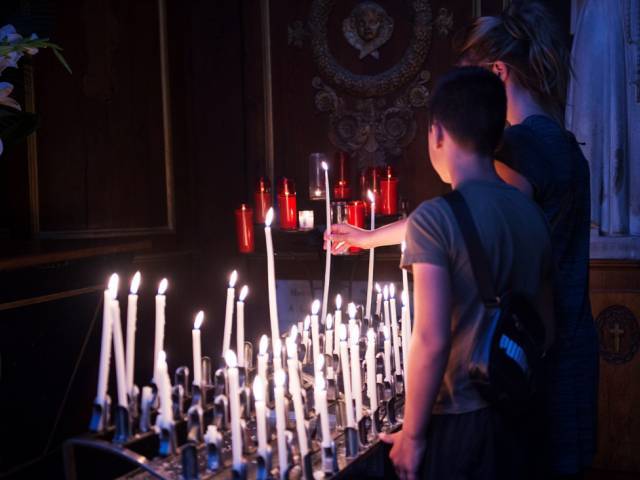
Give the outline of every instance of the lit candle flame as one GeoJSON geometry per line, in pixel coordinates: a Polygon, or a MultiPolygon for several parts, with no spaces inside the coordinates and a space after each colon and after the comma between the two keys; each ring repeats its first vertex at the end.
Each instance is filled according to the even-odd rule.
{"type": "Polygon", "coordinates": [[[134,275],[131,282],[130,287],[130,292],[132,295],[136,295],[138,291],[141,280],[141,275],[139,271],[137,271],[134,275]]]}
{"type": "Polygon", "coordinates": [[[314,300],[311,306],[311,312],[313,315],[317,315],[320,309],[320,302],[317,298],[316,300],[314,300]]]}
{"type": "Polygon", "coordinates": [[[194,322],[194,329],[196,329],[196,330],[200,329],[204,319],[204,313],[203,311],[199,311],[196,316],[194,322]]]}
{"type": "Polygon", "coordinates": [[[352,302],[348,304],[348,314],[350,318],[351,319],[355,319],[356,312],[356,308],[355,303],[352,302]]]}
{"type": "Polygon", "coordinates": [[[333,326],[333,316],[329,313],[328,313],[325,321],[326,323],[326,328],[329,330],[331,330],[333,326]]]}
{"type": "Polygon", "coordinates": [[[118,277],[117,273],[113,273],[110,278],[108,284],[108,289],[109,295],[114,301],[117,297],[117,293],[119,281],[119,277],[118,277]]]}
{"type": "Polygon", "coordinates": [[[239,297],[239,301],[242,302],[245,300],[249,292],[248,286],[246,285],[244,285],[241,290],[239,297]]]}
{"type": "Polygon", "coordinates": [[[328,166],[327,162],[326,161],[322,161],[321,164],[322,169],[326,171],[327,171],[329,167],[328,166]]]}
{"type": "Polygon", "coordinates": [[[267,351],[269,342],[269,337],[266,335],[262,335],[262,336],[259,343],[259,354],[261,355],[265,355],[267,351]]]}
{"type": "Polygon", "coordinates": [[[257,375],[254,380],[253,385],[253,393],[255,401],[264,401],[264,382],[261,376],[257,375]]]}
{"type": "Polygon", "coordinates": [[[231,274],[229,280],[229,288],[234,288],[238,278],[238,274],[236,270],[234,270],[231,274]]]}
{"type": "Polygon", "coordinates": [[[158,295],[164,295],[168,287],[168,280],[165,278],[161,280],[161,281],[158,288],[158,295]]]}
{"type": "Polygon", "coordinates": [[[237,368],[237,357],[234,351],[230,349],[228,349],[224,355],[226,363],[228,368],[237,368]]]}
{"type": "Polygon", "coordinates": [[[266,227],[270,227],[273,220],[274,215],[274,211],[272,206],[267,212],[266,216],[265,217],[265,225],[266,227]]]}
{"type": "MultiPolygon", "coordinates": [[[[304,320],[304,322],[303,327],[305,331],[308,331],[310,326],[310,316],[307,315],[304,320]]],[[[294,326],[295,328],[295,325],[294,326]]]]}
{"type": "Polygon", "coordinates": [[[376,281],[375,286],[377,293],[382,293],[382,290],[379,284],[379,282],[378,284],[376,281]]]}
{"type": "Polygon", "coordinates": [[[340,294],[339,293],[336,297],[335,303],[337,311],[338,310],[340,310],[342,306],[342,298],[340,294]]]}
{"type": "Polygon", "coordinates": [[[395,296],[395,286],[392,282],[389,287],[389,293],[391,298],[394,298],[395,296]]]}
{"type": "Polygon", "coordinates": [[[341,323],[338,327],[338,334],[341,341],[346,341],[347,337],[347,332],[345,324],[341,323]]]}
{"type": "Polygon", "coordinates": [[[286,379],[286,376],[283,370],[279,369],[281,370],[276,371],[274,375],[274,380],[275,386],[279,387],[283,387],[285,383],[286,379]]]}
{"type": "Polygon", "coordinates": [[[385,301],[388,300],[389,296],[389,289],[388,285],[385,285],[383,289],[383,297],[385,301]]]}
{"type": "Polygon", "coordinates": [[[370,202],[370,203],[375,204],[375,197],[372,191],[369,189],[367,192],[367,196],[370,202]]]}

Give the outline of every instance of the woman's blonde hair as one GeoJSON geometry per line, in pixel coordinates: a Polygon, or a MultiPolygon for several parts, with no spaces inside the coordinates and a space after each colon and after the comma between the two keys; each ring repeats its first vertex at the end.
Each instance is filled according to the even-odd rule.
{"type": "Polygon", "coordinates": [[[567,40],[562,34],[553,17],[543,5],[534,1],[514,3],[500,15],[480,17],[459,35],[454,46],[460,61],[467,64],[488,65],[500,60],[510,67],[510,76],[524,88],[532,93],[534,97],[548,113],[561,122],[563,119],[567,87],[571,73],[570,54],[567,40]]]}

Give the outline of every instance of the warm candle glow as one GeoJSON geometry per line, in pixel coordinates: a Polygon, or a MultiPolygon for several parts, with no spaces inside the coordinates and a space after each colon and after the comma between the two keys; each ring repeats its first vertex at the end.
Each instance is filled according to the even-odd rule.
{"type": "Polygon", "coordinates": [[[336,297],[335,303],[337,311],[338,310],[340,310],[342,306],[342,298],[340,294],[339,293],[336,297]]]}
{"type": "Polygon", "coordinates": [[[387,301],[389,297],[389,289],[388,285],[385,285],[383,291],[383,297],[385,301],[387,301]]]}
{"type": "Polygon", "coordinates": [[[333,316],[329,313],[326,318],[326,327],[328,330],[332,329],[333,325],[333,316]]]}
{"type": "MultiPolygon", "coordinates": [[[[308,331],[310,326],[310,316],[307,315],[304,320],[304,324],[303,325],[304,331],[308,331]]],[[[295,325],[294,326],[295,328],[295,325]]]]}
{"type": "Polygon", "coordinates": [[[237,368],[237,357],[234,351],[230,349],[228,349],[224,356],[228,368],[237,368]]]}
{"type": "Polygon", "coordinates": [[[348,306],[348,314],[350,318],[351,319],[355,319],[356,313],[356,308],[355,303],[351,302],[348,306]]]}
{"type": "Polygon", "coordinates": [[[395,286],[392,282],[389,287],[389,293],[391,298],[394,298],[395,296],[395,286]]]}
{"type": "Polygon", "coordinates": [[[311,306],[311,312],[313,315],[317,315],[320,309],[320,302],[317,298],[316,300],[314,300],[311,306]]]}
{"type": "Polygon", "coordinates": [[[286,376],[284,371],[283,370],[279,370],[275,372],[274,377],[274,382],[276,387],[283,387],[285,383],[286,379],[286,376]]]}
{"type": "Polygon", "coordinates": [[[259,343],[259,354],[261,355],[265,355],[267,351],[269,342],[269,339],[267,335],[262,335],[262,336],[259,343]]]}
{"type": "Polygon", "coordinates": [[[238,274],[236,270],[235,270],[231,273],[229,281],[229,288],[234,288],[237,281],[238,275],[238,274]]]}
{"type": "Polygon", "coordinates": [[[409,296],[407,291],[405,290],[404,289],[401,295],[403,306],[405,306],[406,307],[409,303],[409,296]]]}
{"type": "Polygon", "coordinates": [[[264,401],[264,393],[265,389],[264,382],[261,376],[257,375],[254,380],[253,385],[253,393],[255,401],[264,401]]]}
{"type": "Polygon", "coordinates": [[[113,274],[112,274],[109,280],[108,285],[109,296],[113,299],[115,300],[117,297],[117,293],[119,281],[119,276],[115,273],[113,274]]]}
{"type": "Polygon", "coordinates": [[[265,217],[265,225],[266,227],[270,227],[273,220],[274,214],[273,207],[270,207],[265,217]]]}
{"type": "Polygon", "coordinates": [[[168,287],[168,280],[165,278],[161,280],[161,281],[158,288],[158,295],[164,295],[168,287]]]}
{"type": "Polygon", "coordinates": [[[367,196],[370,202],[370,203],[375,204],[375,197],[372,191],[369,189],[367,192],[367,196]]]}
{"type": "Polygon", "coordinates": [[[130,292],[132,295],[136,295],[138,291],[141,280],[141,275],[139,271],[137,271],[134,275],[131,282],[130,288],[130,292]]]}
{"type": "Polygon", "coordinates": [[[382,290],[379,284],[379,283],[376,282],[375,285],[376,290],[378,294],[382,293],[382,290]]]}
{"type": "Polygon", "coordinates": [[[249,292],[248,286],[246,285],[244,285],[241,290],[239,297],[239,301],[242,302],[245,300],[249,292]]]}
{"type": "Polygon", "coordinates": [[[353,344],[357,344],[359,340],[360,331],[359,327],[357,323],[355,323],[350,326],[350,337],[351,341],[353,344]]]}
{"type": "Polygon", "coordinates": [[[327,162],[323,161],[322,160],[321,165],[322,169],[326,171],[327,171],[329,167],[328,166],[327,162]]]}
{"type": "Polygon", "coordinates": [[[200,329],[204,319],[204,313],[203,311],[199,311],[196,316],[195,318],[194,325],[194,329],[200,329]]]}
{"type": "Polygon", "coordinates": [[[340,324],[338,328],[338,334],[341,341],[346,341],[347,337],[347,330],[345,324],[340,324]]]}

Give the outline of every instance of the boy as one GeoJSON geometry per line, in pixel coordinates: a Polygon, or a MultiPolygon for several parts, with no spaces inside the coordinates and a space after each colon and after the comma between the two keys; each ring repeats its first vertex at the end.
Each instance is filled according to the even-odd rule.
{"type": "MultiPolygon", "coordinates": [[[[444,199],[437,198],[421,204],[409,217],[406,236],[407,247],[402,260],[402,267],[413,270],[415,315],[406,376],[407,388],[403,429],[394,435],[382,435],[383,440],[393,445],[390,456],[400,478],[467,479],[525,478],[524,450],[519,421],[506,419],[482,398],[470,383],[467,371],[472,346],[485,312],[476,284],[463,238],[454,215],[444,199]]],[[[453,70],[441,79],[430,100],[429,155],[434,168],[442,180],[461,193],[469,208],[491,267],[496,289],[499,295],[510,289],[528,295],[539,309],[547,333],[551,332],[551,294],[549,278],[551,265],[550,238],[543,214],[534,203],[517,190],[500,180],[493,167],[493,154],[501,139],[506,117],[506,98],[503,84],[495,74],[477,67],[464,67],[453,70]]]]}

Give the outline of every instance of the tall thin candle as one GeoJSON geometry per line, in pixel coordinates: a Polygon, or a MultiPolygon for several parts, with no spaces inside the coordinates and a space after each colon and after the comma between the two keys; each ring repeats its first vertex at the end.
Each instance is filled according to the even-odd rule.
{"type": "Polygon", "coordinates": [[[96,399],[96,403],[103,405],[106,399],[106,395],[107,391],[112,343],[112,330],[113,332],[111,310],[110,305],[115,291],[113,287],[114,283],[117,284],[118,276],[114,273],[110,278],[108,288],[104,291],[103,302],[103,318],[99,367],[98,381],[96,399]]]}
{"type": "Polygon", "coordinates": [[[360,359],[359,346],[359,326],[354,322],[350,327],[350,351],[353,394],[355,399],[356,421],[357,423],[363,416],[362,387],[360,359]]]}
{"type": "Polygon", "coordinates": [[[258,454],[265,458],[268,450],[266,427],[266,416],[265,393],[265,382],[262,377],[259,375],[255,377],[253,384],[253,391],[255,403],[257,436],[258,442],[258,454]]]}
{"type": "Polygon", "coordinates": [[[315,300],[312,304],[311,309],[311,322],[312,344],[312,351],[314,362],[314,372],[318,369],[315,361],[321,353],[319,343],[319,325],[318,312],[320,308],[320,304],[319,300],[315,300]]]}
{"type": "Polygon", "coordinates": [[[378,408],[376,377],[376,362],[375,358],[376,354],[375,350],[376,346],[376,336],[373,329],[369,328],[367,335],[366,365],[367,383],[367,389],[371,410],[373,412],[378,408]]]}
{"type": "MultiPolygon", "coordinates": [[[[336,306],[335,315],[335,326],[334,328],[335,332],[338,332],[339,326],[342,322],[342,298],[340,294],[337,294],[335,302],[336,306]]],[[[339,337],[336,333],[335,338],[334,353],[339,355],[339,337]]]]}
{"type": "Polygon", "coordinates": [[[320,376],[316,377],[316,382],[315,387],[317,403],[318,403],[317,409],[320,416],[321,430],[322,436],[321,447],[326,448],[331,446],[331,435],[329,423],[327,401],[327,392],[325,386],[325,382],[321,374],[320,376]]]}
{"type": "Polygon", "coordinates": [[[194,376],[193,379],[193,384],[199,387],[202,387],[202,370],[201,347],[201,326],[204,319],[204,311],[199,311],[196,316],[194,322],[194,326],[192,330],[192,343],[193,365],[194,376]]]}
{"type": "Polygon", "coordinates": [[[329,313],[327,315],[325,327],[325,340],[324,344],[325,350],[324,354],[332,355],[334,346],[333,316],[329,313]]]}
{"type": "Polygon", "coordinates": [[[385,325],[383,326],[384,342],[384,366],[385,380],[390,382],[392,380],[391,365],[391,348],[390,335],[389,328],[385,325]]]}
{"type": "Polygon", "coordinates": [[[347,422],[346,427],[356,428],[354,417],[351,385],[351,380],[348,349],[347,344],[347,330],[345,325],[341,324],[338,332],[340,339],[340,350],[341,368],[343,376],[344,396],[346,415],[347,422]]]}
{"type": "Polygon", "coordinates": [[[390,292],[389,309],[390,307],[391,316],[390,320],[391,322],[392,332],[393,348],[394,356],[395,374],[400,376],[402,372],[400,356],[400,341],[397,317],[397,309],[395,297],[395,287],[393,283],[389,287],[390,292]]]}
{"type": "Polygon", "coordinates": [[[278,454],[279,468],[280,472],[279,476],[280,480],[285,480],[287,477],[287,469],[288,459],[286,442],[285,425],[286,420],[285,415],[284,386],[286,378],[284,371],[279,369],[274,372],[274,390],[276,417],[276,430],[278,454]]]}
{"type": "Polygon", "coordinates": [[[274,253],[273,244],[271,233],[271,225],[274,215],[273,208],[270,208],[267,213],[265,220],[265,236],[267,256],[268,284],[268,291],[271,331],[271,336],[272,340],[280,338],[279,329],[276,292],[275,271],[274,253]]]}
{"type": "Polygon", "coordinates": [[[288,360],[287,362],[289,375],[289,390],[293,401],[298,438],[301,457],[304,458],[309,450],[305,421],[305,417],[301,394],[300,380],[298,371],[297,346],[294,338],[289,337],[286,342],[287,346],[288,360]]]}
{"type": "Polygon", "coordinates": [[[124,407],[128,406],[127,396],[126,373],[123,334],[121,320],[119,303],[116,297],[117,293],[117,284],[116,291],[110,305],[113,325],[113,340],[115,357],[116,373],[118,401],[118,405],[124,407]]]}
{"type": "MultiPolygon", "coordinates": [[[[155,332],[154,355],[154,372],[156,371],[159,363],[158,360],[159,353],[164,350],[165,311],[166,303],[166,299],[165,294],[168,286],[168,282],[166,278],[161,280],[158,288],[158,292],[155,298],[155,332]]],[[[154,380],[157,386],[158,379],[154,373],[154,380]]]]}
{"type": "Polygon", "coordinates": [[[231,274],[229,280],[227,291],[225,315],[225,319],[223,337],[222,356],[226,356],[226,352],[230,347],[231,336],[232,330],[233,317],[235,294],[235,286],[238,276],[236,269],[231,274]]]}
{"type": "Polygon", "coordinates": [[[377,283],[376,282],[375,286],[377,294],[376,295],[376,315],[379,317],[381,315],[382,297],[382,290],[379,284],[377,283]]]}
{"type": "Polygon", "coordinates": [[[158,363],[156,367],[157,377],[156,383],[158,388],[158,395],[160,399],[160,413],[157,421],[161,427],[168,427],[173,421],[173,406],[171,394],[171,386],[165,352],[162,349],[158,354],[158,363]]]}
{"type": "Polygon", "coordinates": [[[265,382],[267,381],[268,354],[267,353],[269,343],[269,339],[267,335],[262,335],[259,344],[259,349],[257,357],[257,363],[258,375],[262,377],[265,382]]]}
{"type": "Polygon", "coordinates": [[[127,313],[126,342],[125,360],[126,372],[126,382],[128,394],[133,395],[133,383],[135,359],[135,342],[137,319],[137,306],[138,296],[137,294],[141,279],[141,275],[139,271],[133,275],[130,287],[130,292],[128,296],[127,313]]]}
{"type": "MultiPolygon", "coordinates": [[[[327,312],[330,283],[331,259],[331,240],[328,240],[326,247],[326,252],[325,273],[323,291],[322,310],[321,319],[323,324],[325,324],[327,312]]],[[[326,220],[327,232],[331,233],[331,219],[330,194],[328,172],[328,165],[326,161],[322,161],[321,166],[324,171],[325,183],[325,194],[326,220]]]]}
{"type": "Polygon", "coordinates": [[[241,290],[236,306],[237,314],[237,333],[236,342],[238,361],[239,367],[245,367],[244,346],[244,328],[245,324],[244,313],[244,303],[249,291],[247,285],[244,285],[241,290]]]}
{"type": "MultiPolygon", "coordinates": [[[[367,286],[367,293],[365,310],[366,314],[365,313],[366,318],[371,319],[371,310],[372,296],[373,284],[374,262],[374,253],[375,249],[371,248],[369,251],[368,281],[367,286]]],[[[367,195],[369,200],[371,204],[371,231],[375,230],[375,197],[372,191],[368,189],[367,195]]]]}
{"type": "Polygon", "coordinates": [[[227,368],[229,391],[230,418],[232,438],[232,460],[234,469],[240,469],[242,464],[242,438],[240,424],[241,419],[240,414],[239,385],[239,374],[237,366],[237,355],[230,349],[225,352],[225,359],[227,364],[227,368]]]}

